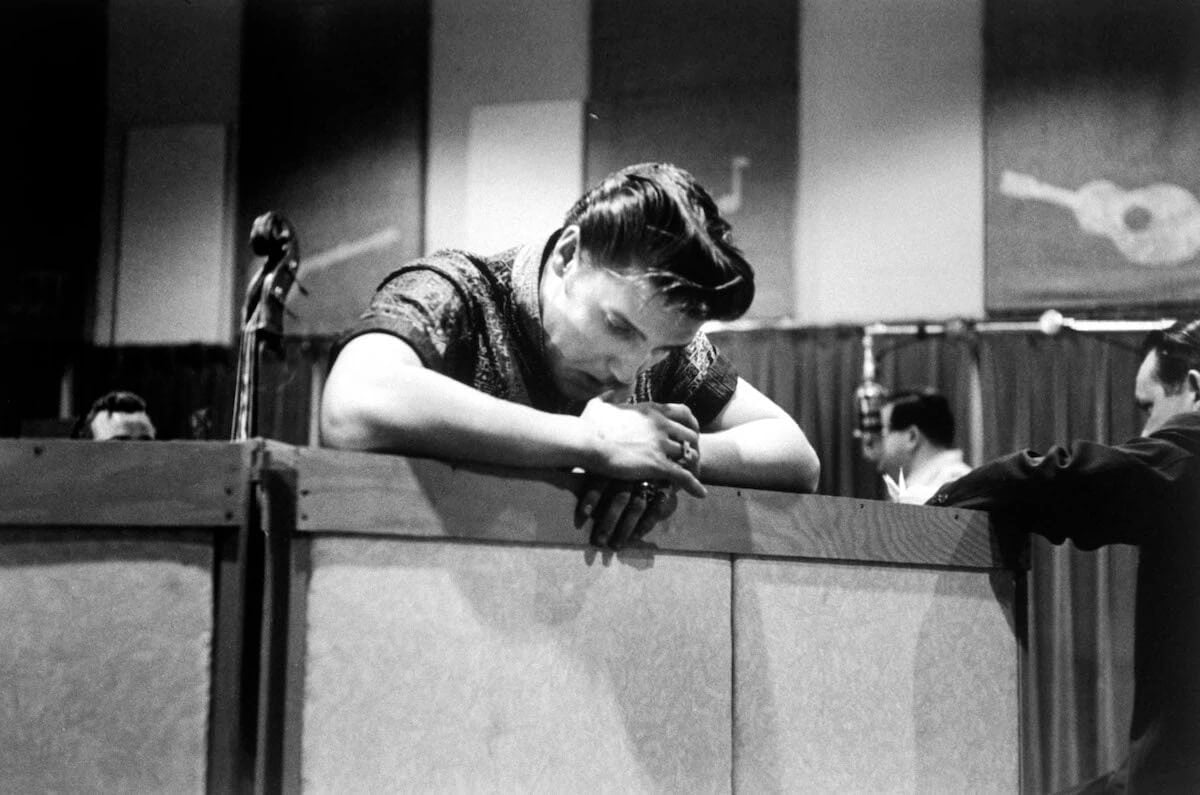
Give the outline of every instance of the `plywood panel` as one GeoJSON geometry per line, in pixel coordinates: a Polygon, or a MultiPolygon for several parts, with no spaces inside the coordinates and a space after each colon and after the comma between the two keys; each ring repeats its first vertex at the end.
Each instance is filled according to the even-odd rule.
{"type": "Polygon", "coordinates": [[[728,561],[701,557],[602,556],[593,551],[402,540],[323,537],[311,541],[311,577],[307,597],[308,642],[303,717],[303,781],[313,791],[385,791],[638,792],[647,791],[718,792],[730,789],[731,656],[728,561]]]}
{"type": "Polygon", "coordinates": [[[118,531],[32,531],[5,529],[0,536],[0,761],[0,792],[199,792],[205,789],[213,618],[213,551],[208,536],[118,531]]]}
{"type": "Polygon", "coordinates": [[[1017,648],[1008,620],[1012,581],[977,573],[740,559],[735,564],[735,788],[747,792],[780,791],[837,792],[1017,792],[1019,786],[1017,648]]]}
{"type": "Polygon", "coordinates": [[[237,444],[202,442],[156,442],[151,445],[118,441],[62,440],[6,440],[0,447],[0,472],[4,472],[4,489],[0,509],[0,525],[206,527],[237,525],[243,521],[249,459],[255,442],[237,444]]]}
{"type": "MultiPolygon", "coordinates": [[[[298,469],[298,529],[309,532],[336,531],[561,544],[586,544],[588,527],[576,527],[572,520],[579,478],[566,473],[457,466],[441,462],[388,455],[270,445],[272,463],[298,469]]],[[[991,568],[1003,567],[1001,553],[988,531],[987,514],[965,510],[891,504],[882,502],[710,486],[708,498],[701,500],[681,495],[678,511],[649,534],[642,545],[651,549],[696,552],[756,554],[991,568]]]]}

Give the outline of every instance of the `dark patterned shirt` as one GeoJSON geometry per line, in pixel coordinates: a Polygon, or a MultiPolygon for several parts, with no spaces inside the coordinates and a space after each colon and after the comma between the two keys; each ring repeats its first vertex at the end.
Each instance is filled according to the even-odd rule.
{"type": "MultiPolygon", "coordinates": [[[[579,414],[585,404],[568,402],[555,388],[545,361],[539,290],[542,268],[554,239],[550,243],[520,247],[486,258],[455,250],[443,250],[403,266],[386,277],[375,294],[368,309],[342,339],[341,346],[354,337],[369,332],[389,332],[410,344],[426,366],[493,396],[551,412],[579,414]]],[[[737,384],[737,372],[701,331],[686,347],[639,374],[631,400],[685,403],[703,426],[713,421],[730,400],[737,384]]]]}

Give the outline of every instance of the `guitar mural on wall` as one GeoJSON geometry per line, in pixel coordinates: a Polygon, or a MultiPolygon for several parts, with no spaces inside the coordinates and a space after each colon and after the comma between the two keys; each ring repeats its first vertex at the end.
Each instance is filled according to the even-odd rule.
{"type": "Polygon", "coordinates": [[[1127,261],[1141,266],[1169,268],[1187,263],[1200,252],[1200,201],[1189,191],[1177,185],[1166,183],[1155,183],[1139,188],[1125,189],[1108,180],[1091,180],[1074,190],[1048,183],[1028,174],[1004,170],[999,183],[999,192],[1015,199],[1048,202],[1071,210],[1081,231],[1109,239],[1127,261]]]}

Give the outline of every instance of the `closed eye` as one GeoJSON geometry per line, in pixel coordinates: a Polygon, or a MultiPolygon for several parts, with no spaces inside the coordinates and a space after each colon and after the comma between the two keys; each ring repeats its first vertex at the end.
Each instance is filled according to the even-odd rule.
{"type": "Polygon", "coordinates": [[[619,316],[611,314],[605,314],[605,320],[606,326],[615,335],[624,338],[631,338],[639,335],[636,328],[619,316]]]}

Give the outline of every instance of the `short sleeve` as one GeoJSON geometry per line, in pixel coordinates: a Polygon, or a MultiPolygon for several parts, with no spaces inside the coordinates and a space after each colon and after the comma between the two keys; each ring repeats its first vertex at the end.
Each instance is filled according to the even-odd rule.
{"type": "Polygon", "coordinates": [[[690,408],[702,427],[712,423],[733,398],[739,376],[733,364],[717,349],[703,332],[698,332],[691,342],[682,350],[668,357],[640,377],[635,399],[669,403],[682,403],[690,408]]]}
{"type": "Polygon", "coordinates": [[[389,333],[402,339],[411,345],[427,368],[448,374],[455,369],[455,362],[463,359],[463,352],[457,349],[473,337],[469,332],[471,304],[460,288],[445,271],[421,264],[415,264],[398,270],[389,275],[376,291],[367,310],[339,341],[338,350],[356,336],[373,332],[389,333]]]}

